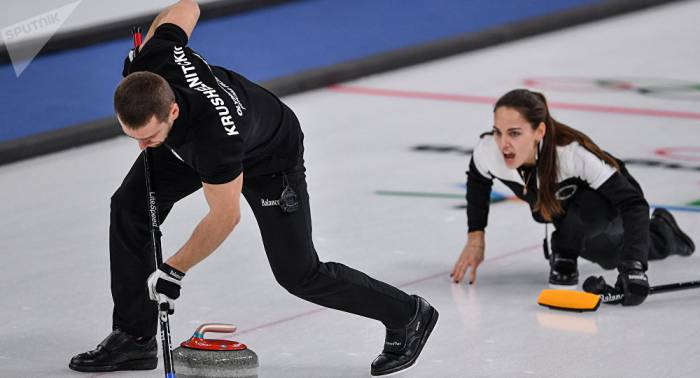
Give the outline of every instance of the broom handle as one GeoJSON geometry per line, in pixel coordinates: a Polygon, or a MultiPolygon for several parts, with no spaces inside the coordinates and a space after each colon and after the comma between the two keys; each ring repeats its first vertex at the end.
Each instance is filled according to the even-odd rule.
{"type": "MultiPolygon", "coordinates": [[[[687,289],[698,288],[700,287],[700,280],[695,280],[697,281],[692,281],[675,283],[653,286],[649,288],[649,295],[683,290],[687,289]]],[[[624,298],[624,293],[618,292],[613,293],[609,293],[600,295],[602,303],[616,302],[624,298]]]]}
{"type": "Polygon", "coordinates": [[[697,281],[692,281],[659,285],[650,287],[650,294],[655,294],[675,291],[700,287],[700,280],[695,280],[697,281]]]}
{"type": "MultiPolygon", "coordinates": [[[[150,227],[151,244],[154,254],[155,269],[158,269],[162,263],[161,232],[159,228],[158,211],[154,188],[152,186],[152,182],[151,159],[152,161],[151,148],[147,147],[144,151],[143,156],[146,189],[147,193],[147,204],[150,227]]],[[[160,329],[164,367],[165,378],[175,378],[174,362],[172,350],[171,336],[169,320],[167,309],[160,308],[160,302],[158,306],[160,329]]],[[[133,27],[132,32],[134,47],[134,54],[138,54],[142,41],[142,33],[140,27],[133,27]]]]}

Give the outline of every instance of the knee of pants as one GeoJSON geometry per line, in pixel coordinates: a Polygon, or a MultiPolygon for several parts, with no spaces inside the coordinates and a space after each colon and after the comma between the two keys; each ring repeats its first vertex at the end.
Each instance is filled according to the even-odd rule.
{"type": "Polygon", "coordinates": [[[618,262],[617,257],[603,257],[590,254],[584,251],[580,257],[585,259],[596,264],[597,264],[605,270],[611,270],[617,268],[618,262]]]}
{"type": "Polygon", "coordinates": [[[315,279],[318,273],[319,264],[317,264],[311,268],[303,272],[299,272],[295,267],[288,267],[284,270],[275,270],[274,275],[277,282],[291,294],[302,298],[308,290],[309,286],[315,279]]]}
{"type": "Polygon", "coordinates": [[[610,222],[604,221],[603,218],[592,220],[584,220],[578,213],[570,213],[561,221],[555,225],[555,230],[552,234],[551,239],[551,244],[553,252],[562,252],[566,254],[574,254],[579,255],[583,249],[585,241],[591,237],[599,234],[604,231],[610,222]]]}
{"type": "Polygon", "coordinates": [[[148,223],[145,194],[142,202],[135,198],[124,195],[121,190],[118,189],[112,196],[110,202],[110,220],[112,227],[125,228],[146,228],[148,223]]]}
{"type": "Polygon", "coordinates": [[[143,196],[142,201],[139,201],[132,196],[134,195],[127,195],[122,187],[119,187],[113,194],[110,199],[110,210],[114,212],[115,211],[121,211],[128,210],[126,211],[136,212],[137,209],[144,213],[145,210],[145,200],[146,202],[145,192],[143,196]]]}
{"type": "Polygon", "coordinates": [[[619,262],[619,257],[623,247],[623,240],[621,235],[613,235],[601,234],[587,239],[584,244],[584,249],[582,250],[581,257],[586,259],[601,266],[603,269],[608,270],[616,268],[619,262]]]}
{"type": "Polygon", "coordinates": [[[580,254],[582,245],[582,240],[581,236],[573,232],[565,233],[560,230],[556,230],[552,233],[551,240],[551,247],[553,253],[568,255],[574,255],[578,256],[580,254]]]}

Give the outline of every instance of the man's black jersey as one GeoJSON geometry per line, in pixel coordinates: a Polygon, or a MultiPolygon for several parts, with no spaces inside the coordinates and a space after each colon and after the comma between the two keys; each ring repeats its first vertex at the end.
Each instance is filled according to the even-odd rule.
{"type": "Polygon", "coordinates": [[[301,151],[302,132],[295,114],[272,93],[234,72],[218,66],[210,66],[204,58],[187,46],[188,40],[186,33],[176,25],[167,23],[158,27],[153,36],[125,69],[124,74],[140,71],[149,71],[162,76],[173,89],[180,112],[165,142],[166,146],[180,159],[193,168],[205,183],[218,184],[229,182],[245,171],[247,177],[284,170],[294,166],[301,151]]]}
{"type": "MultiPolygon", "coordinates": [[[[607,200],[615,213],[622,218],[624,230],[624,250],[621,257],[639,260],[646,265],[649,235],[649,207],[638,184],[621,163],[620,172],[575,141],[565,146],[557,146],[558,174],[555,196],[560,202],[565,213],[568,204],[580,190],[595,190],[607,200]]],[[[485,133],[480,139],[472,154],[467,175],[467,215],[469,232],[484,230],[487,222],[493,179],[497,179],[509,188],[519,198],[527,202],[533,211],[532,216],[537,222],[545,222],[540,213],[533,210],[536,204],[539,184],[533,168],[524,168],[520,171],[507,167],[501,152],[490,133],[485,133]],[[527,191],[523,190],[527,180],[527,191]]],[[[561,216],[552,220],[555,227],[561,216]]]]}

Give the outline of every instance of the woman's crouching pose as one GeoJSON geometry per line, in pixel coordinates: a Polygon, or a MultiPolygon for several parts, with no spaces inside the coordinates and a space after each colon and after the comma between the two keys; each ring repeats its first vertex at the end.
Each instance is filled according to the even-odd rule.
{"type": "Polygon", "coordinates": [[[578,281],[577,257],[581,256],[608,269],[617,268],[619,273],[616,285],[625,294],[623,305],[637,305],[643,302],[648,294],[649,287],[646,274],[648,260],[662,259],[671,254],[690,256],[695,250],[691,239],[681,231],[671,214],[665,209],[655,208],[650,220],[648,204],[639,185],[620,160],[602,150],[586,135],[553,119],[550,114],[545,98],[542,94],[523,89],[516,89],[502,96],[495,105],[493,130],[482,135],[471,157],[467,179],[468,241],[453,269],[452,276],[455,282],[460,282],[470,267],[469,283],[476,279],[476,269],[484,258],[484,230],[487,224],[490,196],[493,179],[498,179],[529,204],[536,222],[555,224],[551,239],[549,284],[561,286],[577,285],[578,281]]]}

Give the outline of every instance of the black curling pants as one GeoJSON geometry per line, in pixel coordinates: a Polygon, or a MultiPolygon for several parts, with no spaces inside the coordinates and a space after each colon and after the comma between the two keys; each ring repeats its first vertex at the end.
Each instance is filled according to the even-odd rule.
{"type": "MultiPolygon", "coordinates": [[[[280,198],[283,186],[283,177],[280,173],[248,178],[244,177],[243,194],[253,211],[259,226],[268,260],[277,281],[290,293],[316,304],[378,320],[390,328],[398,328],[408,323],[415,311],[415,300],[404,292],[339,263],[319,261],[312,240],[310,211],[303,159],[286,173],[289,183],[297,194],[301,206],[295,213],[286,214],[277,206],[271,206],[269,201],[280,198]]],[[[136,161],[120,186],[111,198],[110,247],[111,289],[114,304],[113,325],[132,335],[149,337],[156,334],[157,310],[155,302],[149,300],[145,281],[154,268],[154,254],[150,246],[142,154],[136,161]]],[[[175,203],[201,187],[200,178],[191,168],[173,156],[166,147],[155,148],[152,155],[153,185],[159,209],[159,218],[162,223],[175,203]]]]}
{"type": "MultiPolygon", "coordinates": [[[[591,189],[582,189],[571,200],[565,214],[554,222],[555,229],[551,237],[552,252],[560,256],[574,258],[579,256],[598,264],[605,269],[613,269],[617,267],[623,248],[623,238],[624,232],[622,220],[606,199],[599,193],[591,189]]],[[[662,259],[668,256],[669,235],[661,221],[653,218],[650,222],[650,239],[648,243],[648,260],[655,260],[662,259]]]]}

